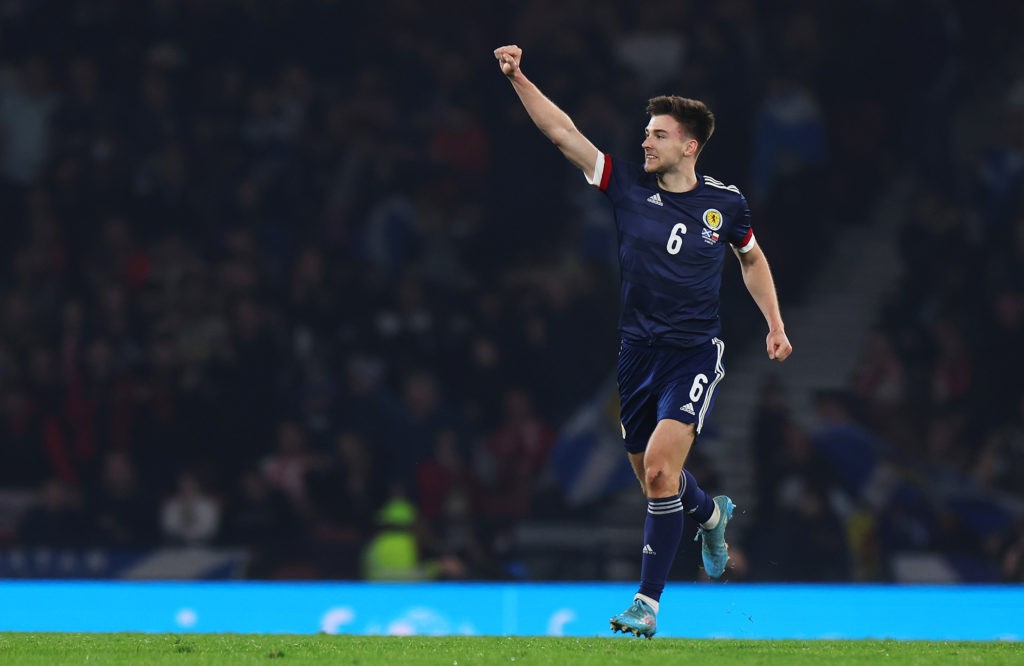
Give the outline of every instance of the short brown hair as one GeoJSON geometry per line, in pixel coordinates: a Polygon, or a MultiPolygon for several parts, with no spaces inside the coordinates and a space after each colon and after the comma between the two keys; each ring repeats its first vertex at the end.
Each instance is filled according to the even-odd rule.
{"type": "Polygon", "coordinates": [[[674,95],[668,96],[662,96],[652,97],[648,102],[646,110],[649,115],[669,115],[679,122],[687,133],[698,142],[701,150],[713,134],[715,126],[714,114],[704,102],[694,99],[686,98],[674,95]]]}

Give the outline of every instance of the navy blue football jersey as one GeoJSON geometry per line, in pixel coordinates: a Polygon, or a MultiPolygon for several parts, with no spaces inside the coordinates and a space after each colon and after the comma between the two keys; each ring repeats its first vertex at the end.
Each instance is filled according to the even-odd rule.
{"type": "Polygon", "coordinates": [[[720,334],[719,304],[722,267],[727,243],[743,254],[755,246],[747,201],[735,186],[728,186],[710,177],[697,174],[698,185],[689,192],[674,193],[659,189],[655,175],[646,173],[640,165],[599,153],[592,184],[606,194],[613,206],[618,237],[621,283],[620,333],[623,340],[651,345],[690,347],[707,342],[720,334]]]}

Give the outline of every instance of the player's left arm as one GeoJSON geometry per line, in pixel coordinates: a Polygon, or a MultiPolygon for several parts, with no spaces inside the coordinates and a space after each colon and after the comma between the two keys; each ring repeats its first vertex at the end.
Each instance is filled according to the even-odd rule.
{"type": "Polygon", "coordinates": [[[766,339],[768,358],[782,362],[792,353],[792,346],[788,339],[781,314],[773,278],[768,262],[760,246],[755,243],[744,252],[733,249],[740,262],[744,284],[767,321],[769,332],[766,339]]]}

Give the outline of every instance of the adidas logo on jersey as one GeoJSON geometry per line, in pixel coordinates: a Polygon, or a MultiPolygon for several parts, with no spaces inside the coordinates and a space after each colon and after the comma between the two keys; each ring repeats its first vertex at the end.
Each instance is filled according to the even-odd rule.
{"type": "Polygon", "coordinates": [[[649,544],[645,544],[642,550],[642,554],[647,555],[653,555],[651,556],[657,555],[655,551],[649,544]]]}
{"type": "Polygon", "coordinates": [[[647,198],[647,202],[649,202],[659,206],[663,206],[663,203],[660,197],[660,193],[654,193],[651,197],[647,198]]]}
{"type": "Polygon", "coordinates": [[[691,415],[695,415],[695,412],[692,403],[688,403],[680,408],[680,412],[681,411],[685,412],[691,415]]]}

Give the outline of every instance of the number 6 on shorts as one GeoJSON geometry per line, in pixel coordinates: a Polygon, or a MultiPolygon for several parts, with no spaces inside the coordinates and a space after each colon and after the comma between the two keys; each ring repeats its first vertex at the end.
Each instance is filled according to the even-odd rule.
{"type": "Polygon", "coordinates": [[[699,401],[709,380],[705,374],[700,373],[695,376],[689,395],[691,401],[695,402],[699,401]]]}

